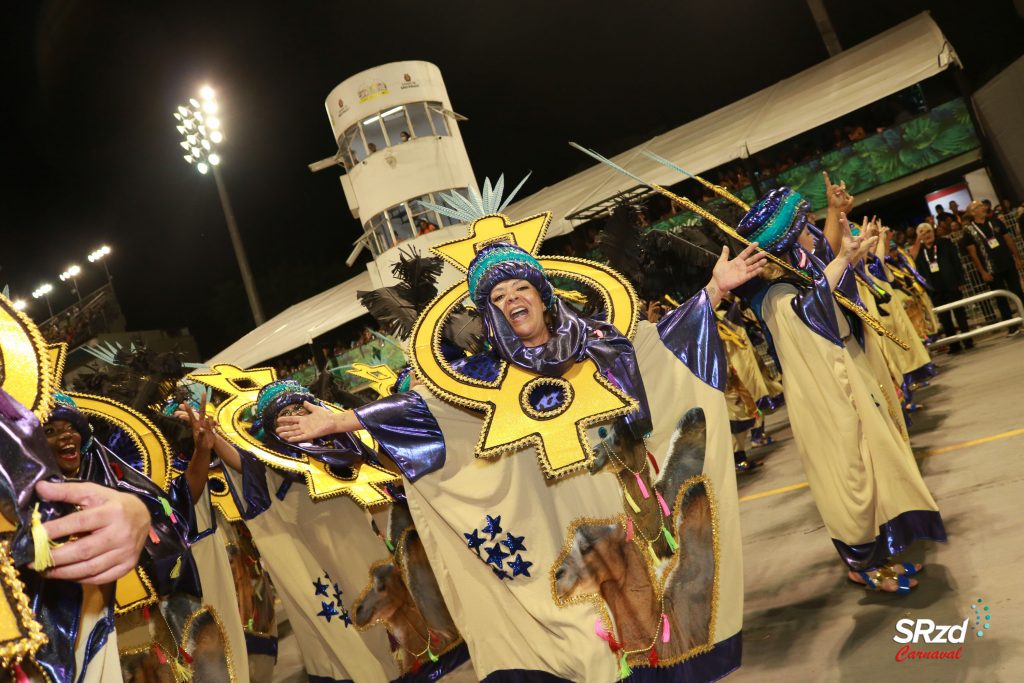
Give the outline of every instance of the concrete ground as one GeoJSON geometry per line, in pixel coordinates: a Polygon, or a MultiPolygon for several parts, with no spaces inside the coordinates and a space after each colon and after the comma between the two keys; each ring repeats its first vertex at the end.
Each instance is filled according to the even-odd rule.
{"type": "MultiPolygon", "coordinates": [[[[870,592],[850,582],[815,509],[784,410],[768,417],[767,426],[777,443],[751,453],[766,466],[739,479],[745,574],[744,656],[742,669],[725,679],[728,683],[817,682],[863,683],[976,682],[999,683],[1024,680],[1024,589],[1019,582],[1024,565],[1024,535],[1019,527],[1024,511],[1024,476],[1021,469],[1024,444],[1024,337],[1008,339],[1001,333],[965,354],[935,356],[940,375],[916,396],[925,409],[915,414],[910,438],[927,483],[939,504],[950,540],[948,544],[918,543],[906,558],[926,564],[919,586],[906,597],[870,592]],[[981,639],[970,629],[959,660],[896,661],[895,624],[901,618],[928,618],[940,624],[957,624],[974,615],[978,598],[989,609],[991,627],[981,639]]],[[[285,625],[275,682],[305,681],[296,642],[285,625]]],[[[915,649],[950,649],[958,646],[921,643],[915,649]]]]}
{"type": "MultiPolygon", "coordinates": [[[[768,429],[777,443],[753,452],[766,466],[739,479],[745,574],[744,652],[742,669],[726,679],[731,683],[785,681],[845,682],[1024,681],[1024,593],[1020,581],[1024,552],[1020,521],[1024,508],[1024,475],[1020,469],[1024,447],[1024,338],[1008,339],[1001,333],[960,356],[936,355],[940,375],[915,396],[925,407],[915,415],[910,438],[926,481],[940,507],[949,537],[949,543],[919,543],[907,553],[907,558],[926,564],[918,587],[905,597],[868,591],[848,581],[810,495],[784,411],[768,417],[768,429]],[[927,618],[944,625],[971,620],[960,660],[896,661],[895,623],[901,618],[927,618]],[[991,627],[978,639],[974,625],[975,604],[991,615],[991,627]]],[[[920,643],[914,649],[951,649],[959,646],[920,643]]]]}

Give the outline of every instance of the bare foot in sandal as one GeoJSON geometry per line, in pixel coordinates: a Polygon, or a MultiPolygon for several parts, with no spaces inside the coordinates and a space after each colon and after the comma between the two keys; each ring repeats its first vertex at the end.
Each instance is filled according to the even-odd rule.
{"type": "Polygon", "coordinates": [[[855,583],[865,586],[868,590],[895,593],[905,594],[918,585],[918,581],[903,574],[898,574],[887,571],[888,567],[864,572],[848,571],[848,578],[855,583]]]}

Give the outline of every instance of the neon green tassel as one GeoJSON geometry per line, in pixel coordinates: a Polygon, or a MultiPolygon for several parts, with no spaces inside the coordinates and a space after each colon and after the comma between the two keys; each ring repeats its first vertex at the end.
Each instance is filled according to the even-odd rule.
{"type": "Polygon", "coordinates": [[[427,654],[430,661],[434,663],[438,662],[438,657],[428,646],[427,654]]]}
{"type": "Polygon", "coordinates": [[[627,502],[634,512],[635,513],[639,513],[640,509],[627,490],[623,486],[623,493],[625,497],[627,502]]]}
{"type": "Polygon", "coordinates": [[[186,681],[191,679],[192,673],[190,669],[183,664],[177,659],[173,659],[171,663],[177,681],[186,681]]]}
{"type": "Polygon", "coordinates": [[[663,524],[662,526],[662,531],[668,544],[671,551],[674,552],[678,549],[678,545],[672,534],[670,532],[663,524]]]}
{"type": "Polygon", "coordinates": [[[247,622],[247,629],[251,631],[255,630],[254,629],[254,618],[250,617],[247,622]]]}
{"type": "Polygon", "coordinates": [[[387,548],[388,548],[389,552],[393,553],[395,549],[393,543],[388,539],[384,539],[387,548]]]}
{"type": "Polygon", "coordinates": [[[629,666],[627,662],[627,656],[624,652],[620,660],[619,672],[618,676],[619,680],[623,680],[629,677],[633,672],[629,666]]]}
{"type": "Polygon", "coordinates": [[[51,543],[50,539],[42,522],[41,514],[37,503],[33,510],[31,520],[31,535],[33,540],[34,554],[34,569],[39,572],[44,571],[54,565],[50,551],[51,543]]]}
{"type": "Polygon", "coordinates": [[[160,504],[163,509],[164,515],[170,517],[173,512],[170,504],[167,499],[163,497],[158,498],[160,504]]]}
{"type": "Polygon", "coordinates": [[[171,570],[170,575],[170,579],[175,579],[180,578],[182,561],[180,555],[176,560],[171,570]]]}

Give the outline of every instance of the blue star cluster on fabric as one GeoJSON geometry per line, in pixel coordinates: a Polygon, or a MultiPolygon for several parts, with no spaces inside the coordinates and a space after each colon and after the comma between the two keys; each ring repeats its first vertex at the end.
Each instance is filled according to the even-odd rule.
{"type": "Polygon", "coordinates": [[[529,571],[533,563],[525,559],[523,555],[527,550],[525,535],[517,536],[511,531],[502,528],[502,516],[486,514],[483,526],[463,533],[469,549],[473,550],[480,559],[491,568],[492,572],[498,579],[511,581],[518,577],[532,578],[529,571]],[[483,544],[489,540],[494,544],[489,546],[483,544]],[[481,553],[482,548],[486,554],[481,553]]]}
{"type": "Polygon", "coordinates": [[[319,577],[312,583],[314,591],[314,598],[320,605],[320,611],[315,613],[315,617],[322,617],[327,623],[331,623],[332,618],[338,617],[347,629],[352,623],[352,619],[342,599],[343,591],[338,583],[332,581],[329,574],[325,572],[323,577],[319,577]],[[328,592],[333,586],[333,601],[319,600],[320,597],[328,598],[328,592]]]}
{"type": "Polygon", "coordinates": [[[472,533],[465,533],[463,534],[467,541],[468,547],[476,552],[479,557],[480,551],[479,549],[484,542],[484,539],[479,536],[479,529],[474,529],[472,533]]]}
{"type": "Polygon", "coordinates": [[[324,618],[329,624],[332,617],[340,615],[333,602],[325,602],[321,601],[322,610],[316,615],[324,618]]]}
{"type": "Polygon", "coordinates": [[[500,526],[501,520],[501,516],[493,517],[490,515],[486,515],[486,522],[482,530],[485,533],[490,534],[490,540],[494,540],[495,536],[503,531],[502,527],[500,526]]]}
{"type": "Polygon", "coordinates": [[[522,575],[530,578],[529,569],[534,563],[523,560],[521,554],[517,554],[515,560],[509,561],[508,565],[512,570],[512,574],[513,578],[522,575]]]}

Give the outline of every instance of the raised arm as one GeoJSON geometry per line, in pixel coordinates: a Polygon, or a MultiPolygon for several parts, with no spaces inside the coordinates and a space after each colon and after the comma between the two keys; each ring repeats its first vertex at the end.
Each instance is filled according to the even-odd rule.
{"type": "Polygon", "coordinates": [[[298,443],[333,434],[352,432],[361,429],[361,424],[352,410],[347,410],[340,413],[336,413],[317,405],[307,402],[303,405],[309,411],[308,415],[283,416],[279,418],[277,432],[280,437],[292,443],[298,443]]]}
{"type": "Polygon", "coordinates": [[[917,230],[914,243],[909,247],[908,252],[910,254],[911,258],[916,260],[921,248],[922,239],[920,231],[917,230]]]}
{"type": "Polygon", "coordinates": [[[206,413],[206,399],[205,394],[202,399],[199,415],[195,414],[190,406],[186,404],[185,408],[193,434],[194,450],[184,476],[185,476],[193,502],[198,501],[206,485],[208,477],[212,451],[216,442],[216,433],[213,421],[206,413]]]}
{"type": "Polygon", "coordinates": [[[722,252],[715,264],[711,278],[705,288],[712,308],[717,307],[723,297],[735,288],[749,281],[763,270],[767,256],[765,252],[757,250],[757,243],[752,243],[733,259],[729,261],[729,250],[727,246],[723,246],[722,252]]]}
{"type": "Polygon", "coordinates": [[[840,225],[843,231],[842,241],[836,257],[825,267],[825,274],[830,290],[834,291],[846,270],[852,264],[858,263],[879,241],[878,228],[874,223],[870,223],[865,219],[860,234],[856,236],[853,235],[845,214],[840,212],[840,225]]]}
{"type": "Polygon", "coordinates": [[[840,218],[841,214],[848,215],[854,204],[854,197],[846,191],[845,180],[836,185],[832,184],[827,172],[823,172],[823,178],[825,186],[827,206],[826,220],[824,230],[824,235],[834,253],[838,254],[842,246],[843,232],[840,218]]]}

